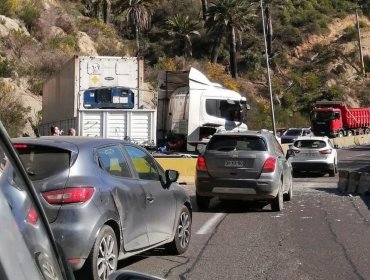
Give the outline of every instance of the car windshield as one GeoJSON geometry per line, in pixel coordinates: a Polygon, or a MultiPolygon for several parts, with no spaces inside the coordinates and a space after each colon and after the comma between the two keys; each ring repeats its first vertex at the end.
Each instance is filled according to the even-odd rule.
{"type": "Polygon", "coordinates": [[[283,135],[288,136],[297,136],[301,135],[302,130],[300,129],[290,129],[286,131],[283,135]]]}
{"type": "Polygon", "coordinates": [[[317,149],[323,148],[326,146],[326,142],[321,140],[297,140],[299,141],[295,141],[293,145],[295,146],[293,147],[300,148],[317,149]]]}
{"type": "Polygon", "coordinates": [[[213,136],[210,141],[209,146],[208,144],[207,150],[226,151],[236,150],[257,151],[266,151],[267,149],[266,145],[263,139],[259,137],[251,136],[240,136],[236,135],[230,136],[231,135],[225,136],[220,135],[216,136],[213,136]]]}
{"type": "Polygon", "coordinates": [[[20,156],[20,158],[29,176],[32,181],[41,180],[51,176],[59,173],[69,167],[70,159],[70,152],[59,148],[36,145],[14,144],[14,146],[17,150],[20,156]]]}

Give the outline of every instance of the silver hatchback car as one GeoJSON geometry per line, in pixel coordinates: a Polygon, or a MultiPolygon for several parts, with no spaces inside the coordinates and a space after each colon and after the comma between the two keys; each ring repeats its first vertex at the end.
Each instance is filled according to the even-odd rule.
{"type": "Polygon", "coordinates": [[[191,231],[192,209],[189,196],[175,183],[178,177],[178,172],[174,170],[163,170],[151,155],[144,149],[131,143],[119,140],[87,137],[56,136],[36,138],[18,138],[12,140],[23,164],[38,193],[56,240],[61,246],[69,262],[75,270],[82,270],[85,279],[104,280],[117,268],[117,261],[164,244],[175,253],[180,254],[186,251],[190,241],[191,231]]]}
{"type": "Polygon", "coordinates": [[[222,199],[243,200],[266,201],[270,202],[273,211],[280,211],[283,207],[283,200],[291,200],[293,194],[292,175],[292,169],[290,164],[287,160],[281,147],[274,135],[267,131],[228,132],[214,134],[210,140],[203,153],[198,158],[196,168],[196,200],[199,208],[204,209],[208,208],[211,197],[218,197],[222,199]]]}

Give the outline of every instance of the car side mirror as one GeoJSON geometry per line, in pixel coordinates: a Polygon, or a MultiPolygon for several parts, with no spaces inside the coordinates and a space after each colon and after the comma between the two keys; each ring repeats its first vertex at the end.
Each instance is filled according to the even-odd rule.
{"type": "Polygon", "coordinates": [[[165,184],[165,188],[169,188],[172,183],[177,181],[177,180],[179,176],[179,172],[178,171],[169,169],[170,170],[166,170],[165,173],[166,180],[165,184]]]}
{"type": "Polygon", "coordinates": [[[295,155],[293,150],[289,150],[291,149],[287,150],[286,157],[287,160],[289,157],[293,157],[295,155]]]}

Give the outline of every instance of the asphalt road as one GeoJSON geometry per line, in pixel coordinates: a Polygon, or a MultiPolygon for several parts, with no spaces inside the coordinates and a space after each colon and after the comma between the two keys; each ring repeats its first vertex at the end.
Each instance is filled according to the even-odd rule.
{"type": "MultiPolygon", "coordinates": [[[[285,209],[279,213],[270,212],[270,206],[260,207],[245,204],[213,202],[209,211],[199,213],[194,205],[192,233],[192,240],[188,251],[182,256],[172,256],[160,249],[119,262],[119,268],[141,271],[168,279],[312,279],[370,279],[370,211],[370,200],[361,197],[342,195],[336,191],[337,177],[331,178],[327,175],[311,174],[294,178],[294,196],[292,202],[285,202],[285,209]]],[[[360,147],[353,149],[338,150],[340,168],[365,169],[370,165],[370,147],[360,147]]],[[[194,197],[194,186],[183,186],[190,194],[194,197]]]]}

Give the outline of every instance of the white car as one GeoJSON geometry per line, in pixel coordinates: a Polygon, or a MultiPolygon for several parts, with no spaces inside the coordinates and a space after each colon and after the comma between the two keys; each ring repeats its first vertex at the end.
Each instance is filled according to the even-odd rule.
{"type": "Polygon", "coordinates": [[[338,162],[337,153],[336,149],[330,141],[328,137],[305,136],[303,137],[298,137],[289,148],[288,155],[290,161],[293,169],[293,172],[296,173],[300,171],[320,171],[329,173],[329,177],[334,177],[337,172],[337,166],[338,162]]]}

